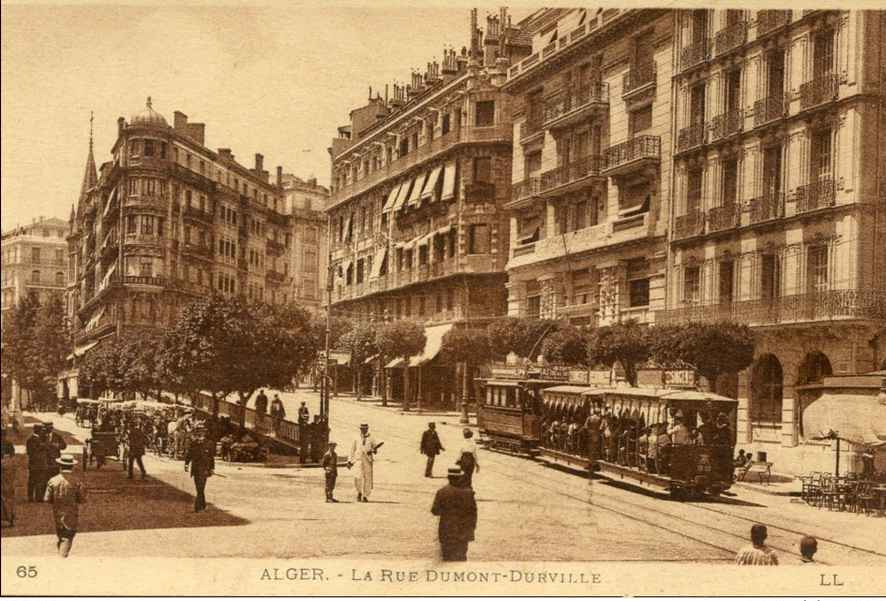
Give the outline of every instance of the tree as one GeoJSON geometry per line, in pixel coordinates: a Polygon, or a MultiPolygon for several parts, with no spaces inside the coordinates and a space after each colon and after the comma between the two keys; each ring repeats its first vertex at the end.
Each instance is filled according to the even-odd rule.
{"type": "Polygon", "coordinates": [[[541,346],[545,337],[551,335],[560,325],[558,321],[544,319],[508,317],[492,321],[487,327],[490,337],[496,341],[495,347],[497,356],[506,355],[511,352],[520,357],[532,360],[540,353],[541,346]]]}
{"type": "Polygon", "coordinates": [[[121,340],[113,338],[100,341],[97,347],[90,349],[80,361],[78,376],[82,387],[89,387],[91,395],[98,398],[108,391],[122,391],[125,385],[124,380],[125,376],[121,372],[120,366],[126,362],[127,349],[121,340]]]}
{"type": "Polygon", "coordinates": [[[650,355],[649,344],[643,327],[635,320],[629,320],[612,325],[598,328],[590,336],[587,353],[589,364],[601,363],[611,368],[617,362],[623,367],[627,380],[631,386],[637,386],[637,366],[647,360],[650,355]]]}
{"type": "Polygon", "coordinates": [[[441,358],[444,362],[461,365],[462,375],[461,417],[462,423],[467,423],[467,405],[472,373],[481,365],[493,359],[495,355],[491,338],[487,330],[478,328],[455,328],[446,333],[443,337],[441,347],[441,358]]]}
{"type": "Polygon", "coordinates": [[[589,332],[575,326],[567,324],[561,326],[545,338],[541,346],[542,354],[545,360],[551,363],[588,367],[588,354],[587,350],[589,337],[589,332]]]}
{"type": "Polygon", "coordinates": [[[356,323],[352,329],[341,336],[338,346],[350,354],[351,367],[355,375],[356,396],[358,401],[362,399],[362,375],[366,360],[378,353],[377,338],[377,325],[369,323],[356,323]]]}
{"type": "Polygon", "coordinates": [[[753,362],[755,345],[753,333],[747,325],[724,321],[710,324],[700,323],[689,323],[672,326],[657,326],[650,329],[649,338],[653,360],[662,365],[676,367],[691,367],[707,380],[709,386],[715,389],[718,376],[734,373],[746,368],[753,362]]]}
{"type": "Polygon", "coordinates": [[[34,372],[33,367],[38,360],[39,349],[36,343],[36,326],[40,305],[36,292],[31,291],[20,300],[13,309],[10,316],[4,321],[2,333],[2,360],[3,370],[24,389],[39,393],[34,387],[34,372]]]}
{"type": "MultiPolygon", "coordinates": [[[[409,382],[408,373],[410,357],[422,352],[426,344],[426,336],[423,327],[411,321],[402,320],[386,323],[378,330],[377,345],[383,362],[388,358],[402,358],[404,362],[404,410],[409,410],[409,382]]],[[[383,389],[382,404],[386,405],[387,396],[386,389],[383,389]]]]}
{"type": "Polygon", "coordinates": [[[33,373],[33,384],[43,397],[51,396],[51,392],[57,384],[59,374],[66,368],[67,358],[71,351],[72,342],[67,325],[64,306],[60,295],[54,293],[44,305],[40,307],[36,316],[34,331],[34,340],[35,348],[33,354],[36,360],[32,367],[33,373]]]}

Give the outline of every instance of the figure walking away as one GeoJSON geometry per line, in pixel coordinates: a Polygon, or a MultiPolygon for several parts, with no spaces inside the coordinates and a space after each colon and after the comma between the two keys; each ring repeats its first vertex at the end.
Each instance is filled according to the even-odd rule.
{"type": "Polygon", "coordinates": [[[61,557],[68,557],[78,528],[79,514],[79,505],[86,501],[86,488],[82,481],[73,474],[73,470],[76,463],[72,455],[64,454],[55,461],[61,471],[51,478],[47,484],[45,494],[45,501],[51,503],[58,541],[57,546],[58,552],[61,557]]]}
{"type": "Polygon", "coordinates": [[[472,488],[472,476],[475,471],[479,472],[479,464],[477,458],[477,447],[473,437],[473,431],[466,427],[463,431],[464,439],[460,454],[460,457],[457,463],[461,468],[464,473],[464,482],[466,487],[472,488]]]}
{"type": "Polygon", "coordinates": [[[776,554],[764,544],[768,534],[766,526],[760,524],[756,524],[751,527],[750,535],[752,543],[740,549],[737,554],[735,562],[739,565],[778,565],[778,560],[776,554]]]}
{"type": "Polygon", "coordinates": [[[461,468],[456,467],[448,469],[448,477],[449,483],[437,491],[431,510],[432,515],[439,516],[438,535],[443,561],[466,561],[466,555],[469,543],[474,540],[474,536],[477,520],[477,506],[473,490],[464,485],[463,474],[461,468]]]}
{"type": "Polygon", "coordinates": [[[433,467],[436,456],[445,450],[442,445],[435,427],[435,422],[429,422],[427,430],[423,433],[420,445],[420,450],[427,458],[425,470],[425,478],[432,478],[433,467]]]}

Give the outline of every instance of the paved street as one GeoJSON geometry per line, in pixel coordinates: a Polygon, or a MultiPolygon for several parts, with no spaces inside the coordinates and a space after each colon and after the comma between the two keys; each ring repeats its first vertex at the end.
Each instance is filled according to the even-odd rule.
{"type": "MultiPolygon", "coordinates": [[[[332,401],[332,440],[339,442],[341,453],[346,455],[362,421],[368,422],[376,438],[385,442],[376,465],[376,488],[369,504],[357,503],[349,471],[341,469],[337,494],[342,504],[324,504],[321,470],[221,463],[206,490],[211,509],[202,515],[192,513],[192,485],[180,462],[147,456],[149,479],[128,481],[118,463],[87,475],[92,493],[83,511],[82,530],[75,543],[75,556],[382,558],[436,558],[436,523],[429,510],[435,489],[444,484],[445,468],[456,460],[462,430],[453,417],[405,415],[396,410],[343,397],[332,401]],[[428,419],[436,420],[446,451],[438,461],[434,480],[422,478],[424,459],[417,451],[421,433],[428,419]]],[[[473,560],[617,560],[729,562],[746,540],[750,525],[758,520],[769,525],[770,542],[784,564],[799,564],[797,544],[805,532],[820,538],[819,560],[835,564],[886,564],[886,522],[881,519],[811,508],[782,497],[736,488],[720,502],[676,503],[660,495],[602,480],[589,480],[570,470],[521,458],[481,451],[479,473],[473,478],[479,506],[479,525],[469,555],[473,560]]],[[[3,529],[2,556],[53,554],[55,550],[48,506],[19,502],[19,526],[3,529]]],[[[50,417],[74,444],[86,434],[66,418],[50,417]]],[[[307,390],[286,395],[287,411],[294,414],[299,399],[307,399],[315,411],[317,396],[307,390]]]]}

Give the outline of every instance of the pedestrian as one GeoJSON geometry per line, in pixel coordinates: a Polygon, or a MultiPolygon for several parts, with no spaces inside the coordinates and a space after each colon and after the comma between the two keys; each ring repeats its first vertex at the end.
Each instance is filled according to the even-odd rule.
{"type": "Polygon", "coordinates": [[[256,399],[255,404],[255,409],[256,413],[260,415],[264,415],[267,411],[268,405],[268,398],[265,394],[263,388],[259,393],[256,399]]]}
{"type": "Polygon", "coordinates": [[[348,463],[348,468],[356,466],[356,470],[354,476],[358,502],[368,502],[368,498],[373,488],[374,472],[373,466],[375,456],[382,443],[376,444],[375,440],[369,433],[369,425],[363,422],[360,426],[360,436],[353,441],[348,463]]]}
{"type": "Polygon", "coordinates": [[[138,423],[132,423],[129,428],[127,438],[128,448],[127,465],[128,479],[133,479],[134,463],[138,465],[140,472],[141,479],[145,479],[146,473],[143,462],[143,457],[145,453],[145,435],[138,423]]]}
{"type": "Polygon", "coordinates": [[[334,497],[334,490],[338,472],[337,468],[338,458],[336,451],[337,443],[330,441],[326,451],[321,460],[321,465],[324,469],[325,481],[325,494],[327,503],[335,503],[339,502],[334,497]]]}
{"type": "Polygon", "coordinates": [[[310,411],[307,407],[305,401],[302,401],[298,410],[298,421],[299,425],[307,425],[310,420],[310,411]]]}
{"type": "Polygon", "coordinates": [[[472,488],[472,476],[475,471],[479,472],[479,464],[477,458],[478,451],[473,436],[473,431],[466,427],[463,431],[464,440],[460,453],[460,459],[456,462],[460,467],[464,474],[464,482],[466,487],[472,488]]]}
{"type": "Polygon", "coordinates": [[[751,527],[750,535],[751,539],[751,544],[744,547],[739,550],[736,556],[736,561],[737,565],[778,565],[778,560],[776,554],[764,544],[768,534],[767,527],[761,524],[756,524],[751,527]]]}
{"type": "Polygon", "coordinates": [[[427,430],[423,433],[420,445],[420,452],[427,456],[425,471],[425,478],[433,478],[432,472],[436,456],[445,450],[443,447],[435,428],[435,422],[429,422],[427,430]]]}
{"type": "Polygon", "coordinates": [[[276,393],[270,407],[270,412],[273,422],[274,435],[278,435],[280,423],[284,419],[286,414],[285,409],[281,400],[276,393]]]}
{"type": "Polygon", "coordinates": [[[48,470],[49,452],[47,440],[42,424],[34,424],[31,435],[26,442],[26,451],[28,455],[28,468],[27,497],[29,502],[43,502],[46,484],[48,479],[48,470]]]}
{"type": "Polygon", "coordinates": [[[801,559],[804,564],[816,563],[814,557],[817,551],[817,539],[811,536],[804,536],[800,542],[800,550],[802,558],[801,559]]]}
{"type": "Polygon", "coordinates": [[[477,506],[473,490],[465,485],[463,477],[465,473],[458,467],[449,468],[447,476],[450,482],[436,492],[431,511],[432,515],[439,516],[438,535],[443,561],[466,561],[466,555],[469,543],[474,540],[477,518],[477,506]]]}
{"type": "Polygon", "coordinates": [[[0,457],[2,457],[2,466],[0,466],[0,510],[0,520],[7,521],[10,527],[15,526],[16,508],[16,493],[17,463],[14,458],[15,452],[14,445],[7,439],[8,432],[5,425],[2,430],[2,450],[0,450],[0,457]]]}
{"type": "Polygon", "coordinates": [[[54,425],[52,421],[44,423],[43,430],[46,438],[48,451],[48,471],[46,479],[47,481],[52,477],[59,473],[59,468],[56,462],[66,448],[67,444],[62,436],[58,432],[54,431],[54,425]]]}
{"type": "Polygon", "coordinates": [[[61,471],[48,482],[45,493],[45,501],[51,503],[58,541],[57,546],[58,552],[61,557],[67,557],[70,552],[74,538],[77,532],[79,516],[79,505],[86,501],[86,488],[84,483],[72,473],[76,462],[71,454],[66,454],[55,460],[61,471]]]}
{"type": "Polygon", "coordinates": [[[207,479],[213,475],[214,469],[214,444],[207,438],[205,425],[198,425],[194,430],[191,441],[185,453],[184,464],[186,472],[190,465],[190,474],[194,481],[196,492],[194,507],[194,512],[201,512],[206,509],[205,490],[207,479]]]}

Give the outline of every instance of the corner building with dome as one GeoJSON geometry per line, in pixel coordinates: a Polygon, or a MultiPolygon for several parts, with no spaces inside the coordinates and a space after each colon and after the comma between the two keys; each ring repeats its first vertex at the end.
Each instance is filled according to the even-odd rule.
{"type": "MultiPolygon", "coordinates": [[[[106,337],[169,327],[188,303],[214,292],[277,303],[291,301],[289,253],[292,242],[283,200],[282,169],[278,167],[274,183],[263,165],[263,156],[257,153],[252,169],[239,164],[229,148],[210,149],[205,146],[205,124],[189,122],[187,115],[175,110],[172,125],[153,108],[149,97],[144,109],[127,120],[118,118],[118,135],[109,160],[96,169],[91,139],[79,200],[72,208],[68,238],[69,268],[67,283],[67,307],[74,336],[75,361],[106,337]]],[[[76,370],[70,371],[65,381],[76,397],[76,370]]]]}

